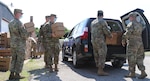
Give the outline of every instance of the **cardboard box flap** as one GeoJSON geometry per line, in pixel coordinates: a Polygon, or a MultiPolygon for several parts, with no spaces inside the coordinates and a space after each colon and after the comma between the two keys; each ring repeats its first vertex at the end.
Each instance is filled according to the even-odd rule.
{"type": "Polygon", "coordinates": [[[57,22],[53,24],[52,24],[51,28],[52,26],[52,30],[53,30],[58,27],[64,27],[63,23],[61,22],[57,22]]]}
{"type": "Polygon", "coordinates": [[[63,27],[54,27],[56,28],[51,30],[54,32],[61,31],[65,31],[65,28],[63,27]]]}
{"type": "Polygon", "coordinates": [[[32,22],[27,22],[29,23],[25,23],[24,25],[26,28],[33,27],[34,27],[34,23],[32,22]]]}

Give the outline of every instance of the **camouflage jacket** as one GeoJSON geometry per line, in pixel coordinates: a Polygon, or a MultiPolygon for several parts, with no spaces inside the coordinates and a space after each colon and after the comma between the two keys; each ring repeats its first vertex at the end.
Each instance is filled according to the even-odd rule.
{"type": "Polygon", "coordinates": [[[142,32],[144,28],[141,23],[140,23],[136,21],[134,21],[130,22],[127,26],[126,31],[123,35],[122,38],[124,42],[128,40],[138,40],[136,39],[141,40],[142,40],[142,32]]]}
{"type": "Polygon", "coordinates": [[[59,39],[57,38],[52,37],[52,32],[51,25],[54,23],[47,22],[47,24],[46,22],[40,30],[40,36],[42,37],[43,41],[46,41],[54,43],[58,43],[59,41],[59,39]]]}
{"type": "Polygon", "coordinates": [[[43,42],[43,38],[42,33],[43,33],[42,29],[45,24],[45,23],[42,25],[41,25],[38,36],[38,42],[43,42]]]}
{"type": "Polygon", "coordinates": [[[108,25],[106,21],[101,18],[98,19],[98,18],[94,20],[91,24],[91,36],[93,39],[98,38],[104,39],[105,41],[105,36],[111,37],[111,33],[109,27],[108,29],[108,25]]]}
{"type": "Polygon", "coordinates": [[[23,25],[20,20],[16,19],[13,19],[9,24],[9,29],[11,38],[10,41],[11,47],[14,47],[19,46],[26,43],[26,40],[29,35],[27,31],[23,25]]]}

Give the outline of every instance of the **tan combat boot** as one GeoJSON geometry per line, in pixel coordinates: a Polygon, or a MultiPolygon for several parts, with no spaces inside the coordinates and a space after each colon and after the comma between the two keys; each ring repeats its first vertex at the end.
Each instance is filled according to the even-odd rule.
{"type": "Polygon", "coordinates": [[[98,70],[98,75],[101,76],[108,76],[109,74],[105,72],[104,72],[102,67],[99,67],[98,70]]]}
{"type": "Polygon", "coordinates": [[[9,80],[15,79],[15,77],[14,72],[11,72],[9,78],[9,80]]]}
{"type": "Polygon", "coordinates": [[[131,78],[135,78],[136,76],[135,77],[135,72],[133,71],[131,72],[127,75],[124,76],[128,78],[130,77],[131,78]]]}
{"type": "Polygon", "coordinates": [[[45,68],[49,68],[49,66],[46,62],[45,64],[45,68]]]}
{"type": "Polygon", "coordinates": [[[58,66],[59,65],[55,64],[55,71],[58,71],[58,66]]]}
{"type": "Polygon", "coordinates": [[[15,79],[21,79],[26,78],[19,75],[21,74],[18,73],[15,74],[15,79]]]}
{"type": "Polygon", "coordinates": [[[143,70],[142,69],[141,74],[138,78],[140,79],[144,79],[147,75],[145,71],[143,70]]]}
{"type": "Polygon", "coordinates": [[[50,72],[54,72],[53,71],[52,65],[49,66],[50,70],[49,68],[50,72]]]}

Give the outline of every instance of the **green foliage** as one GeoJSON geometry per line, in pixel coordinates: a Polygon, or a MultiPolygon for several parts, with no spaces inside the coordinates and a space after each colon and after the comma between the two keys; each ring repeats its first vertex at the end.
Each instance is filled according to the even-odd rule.
{"type": "Polygon", "coordinates": [[[40,29],[37,27],[35,27],[36,36],[38,36],[39,32],[40,29]]]}
{"type": "Polygon", "coordinates": [[[65,33],[69,32],[71,30],[68,30],[65,26],[65,33]]]}
{"type": "MultiPolygon", "coordinates": [[[[66,34],[71,30],[68,30],[65,26],[65,34],[66,34]]],[[[61,39],[64,39],[64,37],[61,37],[61,39]]]]}

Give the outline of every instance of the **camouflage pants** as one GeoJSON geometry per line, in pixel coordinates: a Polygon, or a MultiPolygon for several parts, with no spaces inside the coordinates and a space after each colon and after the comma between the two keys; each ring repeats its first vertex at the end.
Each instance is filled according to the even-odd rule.
{"type": "Polygon", "coordinates": [[[97,67],[100,67],[100,65],[103,69],[105,67],[105,63],[107,51],[107,47],[105,43],[105,41],[104,43],[101,39],[97,38],[95,38],[97,39],[92,41],[94,56],[95,62],[97,67]],[[101,41],[102,41],[102,42],[101,43],[101,41]]]}
{"type": "Polygon", "coordinates": [[[11,72],[21,73],[23,67],[25,56],[25,48],[21,47],[17,48],[11,48],[12,57],[10,69],[11,72]]]}
{"type": "Polygon", "coordinates": [[[58,64],[59,58],[59,47],[57,43],[52,43],[54,44],[50,43],[45,44],[46,47],[45,48],[45,60],[48,65],[53,65],[53,63],[56,64],[58,64]]]}
{"type": "Polygon", "coordinates": [[[47,65],[47,56],[48,54],[46,52],[47,47],[46,43],[43,43],[43,46],[45,50],[44,55],[44,61],[47,65]]]}
{"type": "Polygon", "coordinates": [[[134,43],[127,45],[127,54],[129,66],[129,71],[135,71],[136,64],[138,66],[139,70],[145,70],[145,67],[143,63],[144,57],[145,57],[144,52],[143,44],[138,43],[136,44],[137,43],[134,43]]]}

